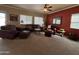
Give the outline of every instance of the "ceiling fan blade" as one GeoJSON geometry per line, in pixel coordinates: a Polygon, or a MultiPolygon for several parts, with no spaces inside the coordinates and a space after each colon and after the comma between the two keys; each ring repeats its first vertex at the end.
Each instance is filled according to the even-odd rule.
{"type": "Polygon", "coordinates": [[[48,11],[53,11],[50,9],[48,9],[48,11]]]}
{"type": "Polygon", "coordinates": [[[47,7],[50,8],[52,8],[52,6],[47,7]]]}
{"type": "Polygon", "coordinates": [[[48,4],[45,4],[44,8],[47,8],[48,4]]]}
{"type": "Polygon", "coordinates": [[[45,4],[44,7],[45,12],[46,10],[50,12],[51,11],[53,10],[51,8],[53,7],[48,4],[45,4]]]}

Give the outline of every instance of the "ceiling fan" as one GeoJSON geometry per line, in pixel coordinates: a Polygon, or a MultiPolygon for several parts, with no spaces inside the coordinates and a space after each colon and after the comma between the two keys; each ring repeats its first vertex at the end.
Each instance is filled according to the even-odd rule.
{"type": "Polygon", "coordinates": [[[44,8],[43,10],[46,12],[48,12],[52,11],[52,5],[48,4],[46,4],[45,3],[44,8]]]}

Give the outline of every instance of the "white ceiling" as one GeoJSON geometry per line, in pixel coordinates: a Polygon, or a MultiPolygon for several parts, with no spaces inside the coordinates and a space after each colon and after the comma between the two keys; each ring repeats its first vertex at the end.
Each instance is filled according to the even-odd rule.
{"type": "MultiPolygon", "coordinates": [[[[43,8],[44,8],[44,4],[12,4],[12,6],[14,6],[26,9],[30,11],[32,11],[40,13],[44,13],[43,8]]],[[[52,12],[57,11],[62,9],[67,8],[74,5],[75,4],[51,4],[53,8],[52,7],[52,12]]],[[[50,13],[51,13],[51,12],[50,11],[50,13]]]]}

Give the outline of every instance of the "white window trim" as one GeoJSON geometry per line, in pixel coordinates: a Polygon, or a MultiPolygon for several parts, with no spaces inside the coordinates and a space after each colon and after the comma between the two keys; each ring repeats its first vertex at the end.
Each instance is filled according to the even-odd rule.
{"type": "Polygon", "coordinates": [[[0,13],[5,13],[5,26],[7,23],[8,16],[7,18],[8,15],[8,12],[0,10],[0,13]]]}
{"type": "MultiPolygon", "coordinates": [[[[70,28],[73,29],[79,29],[79,28],[71,27],[72,25],[72,23],[79,23],[79,22],[72,22],[72,19],[73,15],[78,14],[79,14],[79,13],[74,13],[76,14],[72,14],[71,17],[70,28]]],[[[78,24],[78,26],[79,26],[79,25],[78,24]]]]}
{"type": "MultiPolygon", "coordinates": [[[[31,16],[30,15],[27,15],[21,14],[19,16],[19,20],[21,15],[27,16],[31,16]]],[[[21,25],[27,25],[22,23],[21,24],[21,19],[20,22],[21,25]]],[[[33,23],[33,16],[30,17],[32,17],[32,25],[33,23]]]]}
{"type": "Polygon", "coordinates": [[[34,25],[35,23],[35,17],[42,18],[43,22],[42,24],[36,24],[42,26],[44,25],[44,18],[43,17],[35,16],[34,17],[34,25]]]}
{"type": "Polygon", "coordinates": [[[61,24],[61,20],[59,17],[55,17],[54,19],[53,17],[53,24],[61,25],[59,24],[61,24]],[[59,23],[56,22],[59,20],[59,23]],[[57,19],[55,18],[59,18],[60,19],[57,19]],[[54,23],[54,22],[55,22],[56,23],[54,23]]]}

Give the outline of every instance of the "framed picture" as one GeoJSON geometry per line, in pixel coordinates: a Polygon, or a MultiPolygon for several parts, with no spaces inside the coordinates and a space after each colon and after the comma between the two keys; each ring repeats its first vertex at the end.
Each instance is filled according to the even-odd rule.
{"type": "Polygon", "coordinates": [[[53,24],[57,24],[60,25],[62,20],[61,17],[56,17],[54,18],[53,19],[53,24]]]}
{"type": "Polygon", "coordinates": [[[10,21],[18,21],[18,15],[10,14],[10,21]]]}

